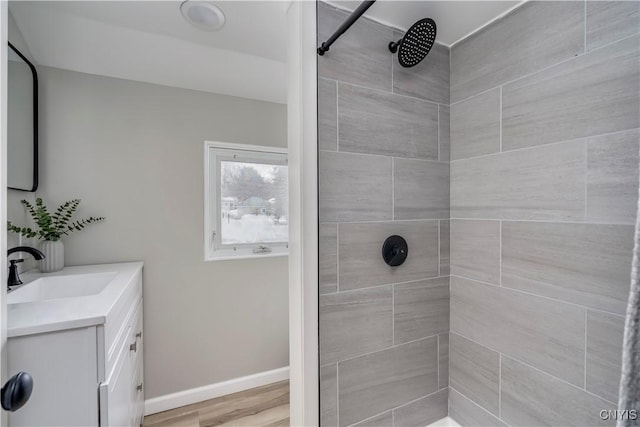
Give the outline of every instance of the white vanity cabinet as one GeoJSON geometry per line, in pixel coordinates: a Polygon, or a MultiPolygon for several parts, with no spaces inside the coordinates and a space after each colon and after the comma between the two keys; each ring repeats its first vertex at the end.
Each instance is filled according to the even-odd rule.
{"type": "Polygon", "coordinates": [[[143,409],[140,402],[143,402],[144,384],[142,378],[143,331],[142,326],[142,303],[141,299],[131,318],[131,322],[126,325],[122,342],[115,342],[112,357],[111,369],[99,386],[99,398],[100,426],[137,426],[142,424],[143,409]]]}
{"type": "MultiPolygon", "coordinates": [[[[112,301],[99,306],[105,311],[102,316],[96,311],[94,315],[58,322],[55,326],[41,332],[20,334],[20,330],[39,331],[36,325],[19,329],[11,329],[11,306],[9,312],[8,361],[10,372],[28,371],[34,379],[33,393],[26,405],[17,412],[9,414],[9,426],[138,426],[142,424],[144,395],[143,368],[143,344],[142,263],[127,263],[110,266],[129,266],[129,276],[120,274],[115,280],[119,277],[128,282],[112,295],[112,301]]],[[[72,310],[91,303],[78,297],[66,310],[72,310]]],[[[40,302],[42,309],[47,309],[46,302],[40,302]]]]}

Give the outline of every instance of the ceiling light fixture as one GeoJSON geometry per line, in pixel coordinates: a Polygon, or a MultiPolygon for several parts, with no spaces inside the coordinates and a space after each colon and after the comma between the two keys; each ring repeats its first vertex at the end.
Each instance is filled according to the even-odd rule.
{"type": "Polygon", "coordinates": [[[225,23],[225,16],[222,10],[214,4],[206,1],[190,0],[185,0],[180,6],[181,12],[186,21],[197,28],[207,31],[215,31],[221,29],[225,23]]]}

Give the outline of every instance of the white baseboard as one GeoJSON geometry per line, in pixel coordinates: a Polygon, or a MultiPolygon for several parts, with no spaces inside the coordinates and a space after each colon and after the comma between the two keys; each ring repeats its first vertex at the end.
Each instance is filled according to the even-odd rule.
{"type": "Polygon", "coordinates": [[[251,375],[182,391],[161,396],[145,400],[144,409],[144,414],[148,415],[215,398],[237,392],[289,379],[289,366],[280,368],[251,375]]]}

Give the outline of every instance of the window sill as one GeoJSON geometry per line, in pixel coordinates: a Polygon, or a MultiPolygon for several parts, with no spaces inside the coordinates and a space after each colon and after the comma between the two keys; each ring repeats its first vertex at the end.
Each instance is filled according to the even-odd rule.
{"type": "Polygon", "coordinates": [[[271,258],[278,257],[288,257],[288,250],[276,251],[275,249],[273,252],[267,253],[260,253],[244,252],[235,253],[224,251],[218,254],[210,254],[205,257],[205,262],[212,261],[244,260],[249,259],[271,258]]]}

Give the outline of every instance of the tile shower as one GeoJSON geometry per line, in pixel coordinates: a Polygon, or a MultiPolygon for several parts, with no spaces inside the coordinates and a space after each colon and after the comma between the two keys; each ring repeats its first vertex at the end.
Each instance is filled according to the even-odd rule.
{"type": "MultiPolygon", "coordinates": [[[[362,18],[340,40],[332,50],[318,61],[320,210],[320,329],[321,425],[392,425],[411,425],[446,417],[448,404],[449,272],[449,49],[440,45],[435,46],[426,61],[411,69],[401,68],[386,48],[389,41],[398,39],[401,32],[362,18]],[[381,259],[381,243],[391,234],[399,234],[408,240],[409,256],[405,264],[395,269],[388,267],[381,259]]],[[[327,38],[349,14],[319,2],[318,17],[320,39],[327,38]]]]}
{"type": "MultiPolygon", "coordinates": [[[[599,410],[616,408],[624,315],[628,291],[638,186],[640,93],[640,6],[638,2],[529,2],[450,48],[438,44],[418,67],[403,69],[385,47],[402,32],[362,17],[318,63],[320,223],[320,405],[322,426],[424,426],[448,415],[462,425],[561,426],[614,425],[599,418],[599,410]],[[406,263],[394,269],[383,263],[380,252],[383,240],[394,233],[406,237],[410,252],[406,263]]],[[[318,2],[318,40],[325,40],[349,14],[318,2]]]]}

